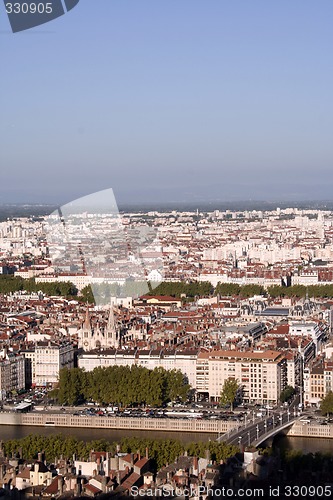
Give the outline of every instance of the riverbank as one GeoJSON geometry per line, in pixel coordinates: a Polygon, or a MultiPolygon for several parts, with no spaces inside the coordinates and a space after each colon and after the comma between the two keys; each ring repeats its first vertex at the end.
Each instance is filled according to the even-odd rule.
{"type": "Polygon", "coordinates": [[[313,422],[309,423],[304,423],[297,421],[287,430],[286,435],[289,437],[319,438],[328,439],[333,439],[333,424],[321,425],[317,423],[313,422]]]}
{"type": "MultiPolygon", "coordinates": [[[[191,419],[149,418],[139,418],[108,416],[79,416],[71,414],[55,413],[28,413],[0,412],[0,425],[13,426],[20,427],[21,426],[55,428],[77,428],[105,430],[113,430],[130,432],[145,431],[149,432],[186,433],[218,435],[223,434],[239,426],[237,422],[231,421],[191,419]]],[[[285,431],[288,437],[301,437],[314,438],[333,439],[333,424],[323,425],[314,422],[308,423],[303,423],[297,420],[289,429],[285,431]]]]}
{"type": "Polygon", "coordinates": [[[111,416],[77,416],[72,414],[48,413],[26,413],[2,412],[0,415],[0,425],[30,426],[37,427],[58,427],[100,429],[133,430],[144,431],[144,430],[158,432],[162,431],[167,432],[207,433],[219,435],[227,432],[240,425],[236,422],[230,421],[213,420],[211,421],[196,419],[190,419],[144,418],[119,417],[111,416]]]}

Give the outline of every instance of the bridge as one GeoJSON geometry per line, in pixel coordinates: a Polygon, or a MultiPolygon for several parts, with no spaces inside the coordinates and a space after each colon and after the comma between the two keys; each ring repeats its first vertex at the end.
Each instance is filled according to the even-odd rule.
{"type": "Polygon", "coordinates": [[[270,414],[262,418],[258,418],[246,419],[243,425],[224,434],[218,438],[218,441],[239,446],[257,447],[258,446],[268,439],[271,438],[283,430],[290,427],[299,419],[299,415],[296,410],[292,411],[288,410],[278,411],[271,411],[270,414]]]}

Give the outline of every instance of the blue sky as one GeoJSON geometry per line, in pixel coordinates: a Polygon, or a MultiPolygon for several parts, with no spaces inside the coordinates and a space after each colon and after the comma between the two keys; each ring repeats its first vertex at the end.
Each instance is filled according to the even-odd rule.
{"type": "Polygon", "coordinates": [[[95,191],[112,187],[119,202],[235,200],[239,199],[280,200],[332,199],[333,169],[333,70],[332,66],[333,4],[330,0],[282,0],[271,2],[264,0],[81,0],[77,7],[64,16],[33,30],[12,35],[2,3],[0,7],[1,106],[0,121],[0,163],[1,167],[0,202],[38,202],[63,203],[95,191]]]}

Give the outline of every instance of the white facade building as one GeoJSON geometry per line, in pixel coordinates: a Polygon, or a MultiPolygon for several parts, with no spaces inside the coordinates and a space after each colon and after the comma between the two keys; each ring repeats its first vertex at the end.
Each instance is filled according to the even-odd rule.
{"type": "Polygon", "coordinates": [[[101,351],[89,352],[81,354],[78,359],[78,366],[85,369],[86,371],[90,371],[99,366],[131,366],[135,365],[144,367],[151,370],[158,367],[162,367],[166,370],[180,370],[186,377],[192,388],[195,389],[196,385],[196,362],[198,355],[198,350],[189,351],[145,350],[141,351],[133,350],[128,351],[122,350],[103,350],[101,351]]]}
{"type": "Polygon", "coordinates": [[[243,402],[273,403],[277,403],[281,392],[287,384],[287,369],[285,356],[279,351],[271,351],[254,352],[214,351],[207,353],[200,353],[197,365],[197,392],[207,394],[211,400],[219,400],[222,389],[225,381],[230,378],[237,380],[241,389],[243,402]]]}
{"type": "Polygon", "coordinates": [[[50,342],[39,342],[32,348],[23,352],[24,355],[31,365],[31,381],[33,386],[45,386],[54,385],[58,382],[59,372],[62,368],[67,368],[69,369],[74,367],[74,348],[72,344],[68,342],[57,343],[48,341],[50,342]]]}

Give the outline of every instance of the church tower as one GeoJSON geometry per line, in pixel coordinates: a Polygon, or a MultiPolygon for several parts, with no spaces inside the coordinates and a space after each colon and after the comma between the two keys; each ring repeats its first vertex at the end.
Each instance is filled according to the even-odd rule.
{"type": "Polygon", "coordinates": [[[93,334],[89,312],[88,304],[87,303],[85,320],[79,333],[79,338],[78,347],[83,349],[88,352],[91,348],[91,346],[93,334]]]}
{"type": "Polygon", "coordinates": [[[101,329],[97,321],[94,323],[94,327],[92,327],[91,320],[89,316],[89,310],[87,305],[85,320],[78,334],[78,347],[83,349],[85,351],[97,350],[111,348],[120,348],[120,330],[117,326],[117,323],[115,319],[112,303],[110,306],[107,326],[101,329]]]}
{"type": "Polygon", "coordinates": [[[118,328],[117,327],[114,315],[113,305],[111,303],[109,313],[108,322],[105,331],[105,340],[107,347],[112,348],[116,348],[116,349],[120,347],[120,332],[118,328]]]}

